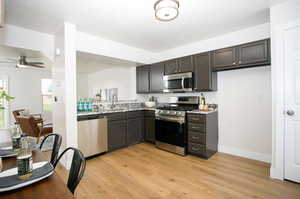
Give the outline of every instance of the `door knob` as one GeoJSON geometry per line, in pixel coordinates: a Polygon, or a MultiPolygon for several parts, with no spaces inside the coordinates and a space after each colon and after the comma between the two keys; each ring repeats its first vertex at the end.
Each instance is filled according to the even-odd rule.
{"type": "Polygon", "coordinates": [[[296,113],[292,110],[288,110],[287,113],[287,115],[292,116],[296,113]]]}

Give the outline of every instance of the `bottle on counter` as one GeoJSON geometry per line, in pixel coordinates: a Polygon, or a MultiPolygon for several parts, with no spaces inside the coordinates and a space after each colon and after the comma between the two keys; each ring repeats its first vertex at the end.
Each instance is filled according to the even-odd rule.
{"type": "Polygon", "coordinates": [[[32,151],[29,145],[28,139],[27,137],[23,137],[21,143],[21,149],[17,156],[17,160],[18,176],[21,179],[27,179],[31,177],[32,175],[33,166],[32,163],[32,151]]]}
{"type": "Polygon", "coordinates": [[[22,134],[19,126],[18,125],[16,126],[12,128],[11,128],[12,144],[12,148],[14,152],[19,152],[21,148],[21,136],[22,134]]]}
{"type": "Polygon", "coordinates": [[[206,106],[206,101],[203,93],[201,93],[201,95],[199,105],[199,110],[204,110],[205,104],[206,106]]]}

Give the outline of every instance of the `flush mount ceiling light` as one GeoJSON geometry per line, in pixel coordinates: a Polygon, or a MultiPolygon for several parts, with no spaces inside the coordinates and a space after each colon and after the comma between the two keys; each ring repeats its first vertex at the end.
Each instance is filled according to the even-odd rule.
{"type": "Polygon", "coordinates": [[[176,0],[159,0],[155,3],[154,7],[156,20],[157,19],[161,21],[169,21],[173,20],[178,16],[179,12],[178,10],[179,6],[179,2],[176,0]]]}

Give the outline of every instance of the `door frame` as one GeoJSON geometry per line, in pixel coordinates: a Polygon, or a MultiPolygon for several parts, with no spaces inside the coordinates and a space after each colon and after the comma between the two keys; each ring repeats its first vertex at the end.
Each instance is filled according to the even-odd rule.
{"type": "Polygon", "coordinates": [[[285,41],[284,37],[287,30],[300,26],[300,20],[297,20],[286,24],[276,26],[271,28],[271,32],[272,64],[272,124],[272,160],[271,164],[270,177],[275,179],[284,180],[285,166],[285,158],[284,156],[285,152],[285,148],[286,120],[286,116],[285,112],[286,108],[285,93],[285,51],[284,49],[285,41]]]}

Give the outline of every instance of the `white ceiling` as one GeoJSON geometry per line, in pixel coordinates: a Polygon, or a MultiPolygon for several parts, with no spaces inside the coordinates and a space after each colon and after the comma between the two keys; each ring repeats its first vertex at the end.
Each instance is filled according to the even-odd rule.
{"type": "Polygon", "coordinates": [[[176,20],[169,22],[160,22],[155,19],[154,14],[153,6],[156,0],[54,0],[6,0],[6,22],[12,24],[42,32],[53,33],[64,21],[68,21],[77,25],[78,30],[136,47],[154,52],[158,52],[222,34],[244,28],[264,23],[269,21],[269,5],[284,1],[285,0],[179,0],[180,3],[179,16],[176,20]]]}
{"type": "Polygon", "coordinates": [[[77,52],[77,72],[80,73],[91,73],[114,67],[135,67],[140,64],[137,63],[119,59],[104,56],[96,55],[88,53],[81,52],[77,52]]]}

